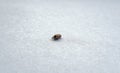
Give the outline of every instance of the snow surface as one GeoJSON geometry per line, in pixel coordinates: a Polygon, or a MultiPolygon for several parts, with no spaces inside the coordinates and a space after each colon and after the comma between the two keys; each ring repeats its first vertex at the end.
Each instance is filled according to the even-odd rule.
{"type": "Polygon", "coordinates": [[[120,73],[120,1],[118,0],[94,0],[90,1],[74,0],[68,1],[70,0],[61,0],[57,1],[53,0],[47,0],[49,1],[41,0],[0,0],[0,73],[120,73]],[[59,33],[63,36],[61,40],[59,41],[52,41],[51,38],[55,33],[59,33]]]}

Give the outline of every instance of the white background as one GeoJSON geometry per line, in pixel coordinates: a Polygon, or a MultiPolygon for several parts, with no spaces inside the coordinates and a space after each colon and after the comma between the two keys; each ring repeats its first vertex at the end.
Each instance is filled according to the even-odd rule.
{"type": "Polygon", "coordinates": [[[90,1],[84,0],[86,1],[78,0],[58,0],[60,1],[54,0],[18,0],[0,0],[0,73],[120,73],[120,1],[114,0],[94,0],[90,1]],[[55,33],[59,33],[62,34],[62,39],[58,41],[52,41],[51,38],[55,33]]]}

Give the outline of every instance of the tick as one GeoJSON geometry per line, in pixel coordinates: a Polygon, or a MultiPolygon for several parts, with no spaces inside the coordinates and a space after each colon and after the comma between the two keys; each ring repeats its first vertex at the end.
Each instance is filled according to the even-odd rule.
{"type": "Polygon", "coordinates": [[[52,38],[53,40],[57,40],[61,39],[62,35],[61,37],[61,34],[55,34],[52,38]]]}

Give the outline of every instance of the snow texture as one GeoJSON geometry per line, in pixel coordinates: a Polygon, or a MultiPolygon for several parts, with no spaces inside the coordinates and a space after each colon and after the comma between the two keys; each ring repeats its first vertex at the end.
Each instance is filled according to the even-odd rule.
{"type": "Polygon", "coordinates": [[[85,0],[86,1],[78,0],[58,0],[60,1],[54,0],[0,0],[0,73],[120,73],[120,1],[118,0],[93,0],[89,1],[85,0]],[[62,35],[62,39],[58,41],[54,41],[50,38],[57,33],[63,34],[62,35]]]}

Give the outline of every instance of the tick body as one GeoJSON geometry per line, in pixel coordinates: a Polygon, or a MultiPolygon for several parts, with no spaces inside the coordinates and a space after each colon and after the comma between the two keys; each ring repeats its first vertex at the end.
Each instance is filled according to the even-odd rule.
{"type": "Polygon", "coordinates": [[[61,39],[62,35],[61,37],[61,34],[55,34],[52,38],[53,40],[57,40],[61,39]]]}

